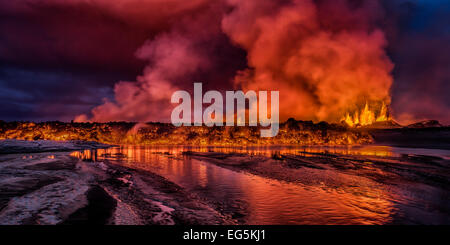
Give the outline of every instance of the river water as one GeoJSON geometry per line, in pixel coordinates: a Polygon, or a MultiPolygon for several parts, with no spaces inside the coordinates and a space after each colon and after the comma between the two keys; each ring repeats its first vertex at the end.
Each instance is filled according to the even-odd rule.
{"type": "Polygon", "coordinates": [[[306,154],[323,153],[353,155],[365,155],[375,157],[394,157],[406,154],[427,155],[450,160],[450,152],[443,150],[414,149],[379,146],[357,147],[237,147],[189,147],[175,146],[169,147],[157,146],[119,146],[107,149],[89,150],[73,153],[72,155],[88,161],[108,161],[135,169],[147,170],[162,176],[212,204],[223,213],[245,224],[410,224],[450,224],[450,199],[447,187],[438,187],[425,184],[421,181],[404,183],[394,185],[344,172],[338,174],[331,170],[313,172],[303,175],[311,179],[333,176],[333,184],[319,182],[315,184],[307,184],[288,182],[256,175],[243,171],[236,171],[221,167],[205,160],[199,160],[182,153],[188,151],[202,152],[243,153],[253,155],[271,156],[275,153],[288,154],[306,154]]]}

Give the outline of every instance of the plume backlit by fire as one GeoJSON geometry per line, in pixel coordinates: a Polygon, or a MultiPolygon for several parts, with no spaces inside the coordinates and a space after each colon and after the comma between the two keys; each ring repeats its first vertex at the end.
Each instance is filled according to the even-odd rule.
{"type": "MultiPolygon", "coordinates": [[[[136,52],[138,57],[148,61],[148,65],[136,81],[123,81],[116,83],[114,99],[109,98],[102,104],[92,110],[90,115],[80,115],[74,119],[78,122],[138,121],[142,122],[155,121],[168,122],[172,108],[169,102],[171,94],[179,89],[191,92],[192,82],[204,82],[206,87],[222,92],[229,90],[280,91],[280,120],[291,118],[304,120],[337,122],[349,106],[359,104],[359,98],[365,98],[369,101],[384,101],[390,104],[393,64],[386,53],[387,41],[384,31],[378,24],[383,18],[382,5],[377,1],[366,0],[356,4],[343,0],[325,0],[321,1],[305,0],[269,1],[249,0],[242,1],[232,0],[224,0],[212,6],[210,1],[202,1],[205,7],[198,14],[183,18],[177,18],[172,27],[150,39],[136,52]],[[216,73],[225,76],[224,68],[215,57],[223,57],[216,51],[225,47],[245,53],[242,59],[243,65],[232,69],[226,73],[230,77],[225,81],[217,82],[216,73]]],[[[377,119],[363,118],[371,122],[377,119]]]]}

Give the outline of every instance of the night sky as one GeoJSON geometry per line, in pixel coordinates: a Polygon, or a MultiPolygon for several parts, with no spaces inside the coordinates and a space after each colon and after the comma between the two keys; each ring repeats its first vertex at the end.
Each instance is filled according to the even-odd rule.
{"type": "MultiPolygon", "coordinates": [[[[252,59],[258,49],[248,47],[238,34],[226,29],[230,22],[221,16],[228,15],[233,9],[233,1],[212,4],[205,0],[185,1],[168,0],[139,1],[73,0],[66,1],[46,0],[27,0],[10,1],[2,0],[0,6],[0,120],[12,121],[17,120],[45,121],[52,120],[70,121],[82,113],[88,117],[112,109],[117,111],[104,120],[158,120],[158,118],[141,116],[146,113],[157,113],[165,104],[166,97],[159,98],[159,91],[172,88],[185,88],[198,81],[204,82],[207,89],[231,89],[236,86],[235,75],[249,67],[264,67],[252,59]],[[158,90],[145,88],[145,82],[138,87],[148,92],[148,96],[128,98],[139,92],[126,81],[134,82],[143,80],[165,85],[158,90]],[[136,108],[138,104],[116,106],[114,102],[118,97],[120,101],[133,100],[148,105],[142,112],[130,113],[130,108],[136,108]],[[177,50],[176,56],[169,60],[163,50],[177,50]],[[181,62],[174,69],[173,60],[181,62]],[[110,103],[114,105],[98,107],[110,103]]],[[[386,45],[381,44],[393,65],[392,69],[386,68],[393,78],[391,89],[392,109],[396,120],[405,123],[426,119],[435,119],[450,125],[450,12],[450,0],[396,0],[391,1],[380,1],[380,6],[362,29],[381,28],[386,40],[386,45]]],[[[306,110],[293,115],[299,119],[322,119],[321,115],[312,115],[306,110]]],[[[358,7],[361,1],[352,0],[341,4],[358,7]]],[[[320,11],[325,8],[324,1],[315,1],[320,11]]],[[[290,0],[282,1],[285,7],[290,0]]],[[[248,14],[258,14],[259,9],[248,14]]],[[[364,16],[373,14],[365,11],[364,16]]]]}

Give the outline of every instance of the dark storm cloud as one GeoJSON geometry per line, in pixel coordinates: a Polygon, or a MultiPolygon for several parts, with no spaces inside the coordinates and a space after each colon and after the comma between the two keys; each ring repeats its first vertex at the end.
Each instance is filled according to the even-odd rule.
{"type": "Polygon", "coordinates": [[[35,70],[33,71],[14,68],[2,68],[0,74],[0,103],[2,106],[0,112],[3,120],[34,120],[41,121],[58,119],[68,121],[72,119],[74,114],[81,113],[88,111],[92,106],[102,102],[102,98],[107,97],[111,97],[113,91],[109,88],[97,83],[99,76],[93,75],[70,74],[66,72],[51,72],[35,70]]]}
{"type": "Polygon", "coordinates": [[[116,17],[104,10],[83,4],[63,5],[52,5],[32,3],[31,0],[29,4],[24,3],[28,8],[24,10],[5,9],[0,3],[0,64],[36,69],[53,69],[75,71],[111,71],[127,73],[134,73],[139,72],[141,62],[134,58],[134,52],[148,37],[151,30],[125,23],[116,17]]]}
{"type": "Polygon", "coordinates": [[[144,63],[134,57],[134,52],[147,38],[146,30],[142,28],[133,28],[107,12],[84,4],[60,5],[54,5],[29,1],[16,1],[0,4],[0,102],[2,106],[0,113],[0,118],[4,120],[63,120],[70,121],[76,115],[88,111],[94,106],[102,102],[102,97],[111,97],[113,84],[119,79],[134,79],[135,75],[142,69],[144,63]]]}
{"type": "MultiPolygon", "coordinates": [[[[141,73],[148,60],[136,58],[136,52],[147,40],[151,40],[158,34],[170,28],[174,21],[183,16],[200,11],[206,1],[194,0],[182,4],[178,1],[149,1],[127,0],[110,1],[98,0],[93,1],[73,0],[64,1],[48,0],[23,0],[23,1],[0,2],[0,101],[2,105],[0,112],[0,120],[69,120],[82,113],[88,113],[95,106],[101,104],[104,98],[111,98],[114,85],[119,81],[133,81],[141,73]]],[[[241,56],[243,61],[245,56],[230,45],[221,48],[209,45],[209,48],[217,50],[218,54],[223,53],[215,64],[219,66],[224,64],[243,63],[235,60],[236,55],[241,56]]],[[[230,70],[221,66],[222,74],[203,73],[207,79],[218,80],[232,76],[230,70]]],[[[226,37],[215,37],[214,44],[228,42],[226,37]]],[[[202,77],[200,72],[197,77],[202,77]]]]}
{"type": "Polygon", "coordinates": [[[395,64],[394,75],[395,81],[393,85],[393,109],[397,119],[402,122],[409,123],[417,120],[438,119],[446,124],[450,124],[450,81],[450,1],[440,0],[419,0],[399,1],[387,1],[387,8],[389,19],[386,27],[389,41],[389,53],[395,64]]]}

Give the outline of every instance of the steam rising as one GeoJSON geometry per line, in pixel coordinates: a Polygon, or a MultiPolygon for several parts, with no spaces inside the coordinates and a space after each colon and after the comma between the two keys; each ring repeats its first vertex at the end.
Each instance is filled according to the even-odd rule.
{"type": "Polygon", "coordinates": [[[175,90],[192,88],[194,82],[209,83],[211,88],[224,86],[215,81],[200,81],[192,79],[204,79],[198,74],[213,73],[220,77],[221,71],[216,63],[220,58],[217,50],[231,43],[245,51],[247,55],[247,68],[234,70],[235,76],[229,83],[227,89],[258,90],[280,90],[280,116],[282,120],[291,117],[302,119],[337,121],[349,110],[355,110],[366,102],[380,104],[390,104],[391,72],[394,66],[387,56],[385,50],[387,43],[383,31],[376,26],[383,15],[382,10],[377,1],[317,0],[287,0],[283,1],[237,0],[196,2],[197,13],[176,19],[170,30],[166,30],[144,44],[137,52],[137,56],[148,61],[148,65],[137,81],[122,81],[115,85],[115,101],[105,100],[104,104],[92,109],[92,118],[81,114],[76,120],[109,121],[127,120],[132,121],[169,121],[171,108],[170,97],[175,90]],[[221,37],[225,36],[226,43],[221,37]]]}
{"type": "Polygon", "coordinates": [[[373,27],[377,17],[369,14],[371,10],[379,8],[375,1],[366,1],[355,7],[351,7],[348,1],[322,1],[318,4],[308,0],[298,0],[279,6],[271,4],[261,5],[259,1],[229,1],[235,6],[235,10],[223,20],[223,28],[233,41],[247,50],[249,68],[237,76],[236,84],[246,89],[265,90],[276,88],[280,90],[280,113],[285,117],[291,117],[321,120],[337,120],[347,110],[353,106],[363,104],[364,100],[389,102],[389,92],[392,82],[390,74],[393,67],[384,50],[386,42],[382,31],[373,27]]]}

